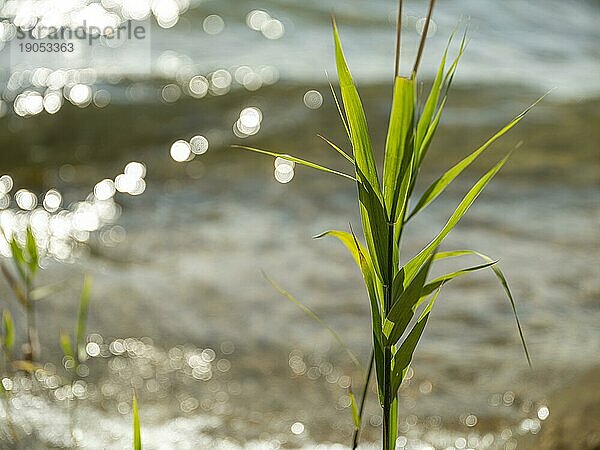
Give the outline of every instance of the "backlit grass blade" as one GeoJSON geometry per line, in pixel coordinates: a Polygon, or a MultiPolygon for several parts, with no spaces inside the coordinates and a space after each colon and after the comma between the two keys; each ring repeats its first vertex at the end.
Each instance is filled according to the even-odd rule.
{"type": "Polygon", "coordinates": [[[424,249],[405,265],[405,277],[409,280],[411,280],[425,261],[431,256],[436,248],[441,244],[444,239],[452,230],[467,211],[485,187],[503,166],[509,158],[510,154],[508,154],[483,176],[479,180],[469,191],[462,200],[443,228],[439,233],[424,249]]]}
{"type": "Polygon", "coordinates": [[[59,343],[64,356],[76,364],[76,360],[74,355],[72,343],[71,338],[67,332],[61,330],[59,336],[59,343]]]}
{"type": "Polygon", "coordinates": [[[313,237],[315,239],[319,239],[328,236],[334,237],[344,244],[351,253],[358,267],[362,269],[360,252],[362,251],[365,258],[369,259],[368,263],[371,264],[371,263],[365,248],[356,240],[352,234],[347,232],[334,230],[330,230],[322,233],[313,237]]]}
{"type": "Polygon", "coordinates": [[[284,159],[315,169],[325,172],[330,173],[344,177],[354,181],[356,181],[356,179],[350,175],[308,161],[285,154],[277,153],[251,147],[238,145],[232,145],[232,147],[250,151],[257,153],[264,154],[276,158],[278,157],[284,159]]]}
{"type": "Polygon", "coordinates": [[[31,290],[29,296],[31,301],[39,301],[44,299],[60,291],[68,284],[64,280],[56,282],[37,288],[31,290]]]}
{"type": "Polygon", "coordinates": [[[28,298],[23,289],[16,278],[2,261],[0,261],[0,269],[13,293],[21,305],[26,308],[28,304],[28,298]]]}
{"type": "MultiPolygon", "coordinates": [[[[516,303],[511,290],[508,284],[506,277],[495,260],[484,254],[473,250],[458,250],[454,251],[440,252],[435,255],[435,260],[468,255],[473,255],[485,260],[502,286],[505,293],[510,302],[513,313],[520,337],[522,347],[530,367],[532,366],[530,354],[526,342],[516,307],[516,303]]],[[[424,292],[428,290],[427,285],[424,290],[424,292]]]]}
{"type": "Polygon", "coordinates": [[[327,144],[335,150],[346,159],[353,164],[355,163],[354,159],[338,146],[328,139],[323,136],[319,134],[317,136],[327,143],[327,144]]]}
{"type": "Polygon", "coordinates": [[[29,225],[26,230],[26,238],[27,260],[30,276],[33,277],[36,273],[39,267],[39,257],[37,245],[35,237],[33,231],[29,225]]]}
{"type": "Polygon", "coordinates": [[[436,102],[439,102],[439,105],[433,119],[429,119],[429,124],[424,135],[420,134],[416,141],[419,145],[415,145],[415,150],[418,154],[417,163],[420,166],[428,150],[436,131],[447,100],[449,90],[461,57],[465,49],[466,43],[466,30],[465,32],[458,53],[450,67],[446,73],[442,86],[439,87],[439,91],[444,90],[444,95],[442,96],[440,101],[440,92],[436,92],[436,102]]]}
{"type": "Polygon", "coordinates": [[[497,140],[520,122],[523,118],[539,100],[526,109],[495,134],[484,144],[447,171],[430,186],[421,197],[417,204],[407,218],[407,221],[438,197],[455,178],[459,175],[487,149],[497,140]]]}
{"type": "Polygon", "coordinates": [[[350,401],[351,411],[355,430],[359,430],[361,422],[361,418],[359,413],[359,409],[357,403],[356,398],[353,392],[351,387],[349,387],[348,393],[350,401]]]}
{"type": "Polygon", "coordinates": [[[75,332],[75,343],[78,359],[80,360],[85,357],[85,338],[86,326],[89,309],[89,304],[91,289],[91,276],[85,275],[82,290],[80,296],[80,302],[76,327],[75,332]]]}
{"type": "Polygon", "coordinates": [[[383,188],[386,210],[392,222],[396,222],[399,216],[401,207],[398,203],[405,200],[401,198],[400,191],[403,178],[408,176],[406,170],[409,162],[412,158],[412,151],[413,127],[415,104],[415,80],[401,77],[395,77],[394,88],[388,131],[386,140],[383,183],[383,188]]]}
{"type": "Polygon", "coordinates": [[[15,331],[13,319],[11,314],[9,310],[5,309],[2,316],[3,331],[2,340],[2,346],[4,350],[10,358],[14,346],[15,340],[15,331]]]}
{"type": "Polygon", "coordinates": [[[430,126],[436,109],[437,107],[443,85],[446,60],[449,47],[453,36],[451,35],[443,55],[435,78],[429,94],[422,112],[419,118],[416,129],[415,142],[414,146],[417,152],[421,149],[421,145],[430,126]]]}
{"type": "Polygon", "coordinates": [[[306,314],[308,316],[315,321],[330,333],[331,335],[345,351],[348,355],[353,363],[361,369],[361,365],[358,359],[352,350],[347,346],[343,340],[328,323],[319,317],[312,309],[296,299],[292,294],[283,288],[268,276],[266,273],[262,272],[263,277],[271,284],[273,288],[279,292],[283,296],[287,298],[306,314]]]}
{"type": "Polygon", "coordinates": [[[348,138],[351,142],[351,135],[350,130],[348,124],[341,107],[338,97],[332,84],[327,75],[327,77],[329,86],[340,118],[344,126],[348,138]]]}
{"type": "Polygon", "coordinates": [[[349,126],[354,156],[357,168],[361,171],[377,196],[381,199],[381,192],[372,148],[371,139],[368,130],[365,113],[357,90],[347,65],[341,44],[338,31],[335,21],[333,19],[333,31],[334,35],[336,64],[343,103],[349,126]]]}
{"type": "Polygon", "coordinates": [[[417,274],[401,293],[395,295],[393,307],[387,315],[384,325],[384,335],[387,336],[389,344],[395,344],[401,337],[413,316],[414,307],[419,301],[423,294],[422,292],[433,260],[433,254],[420,269],[417,274]]]}
{"type": "Polygon", "coordinates": [[[358,194],[365,239],[377,274],[384,284],[391,283],[390,272],[388,266],[390,262],[387,258],[388,252],[388,237],[390,232],[387,215],[384,207],[379,198],[373,190],[372,187],[362,174],[357,166],[357,176],[359,180],[357,184],[358,194]]]}
{"type": "Polygon", "coordinates": [[[133,423],[133,450],[142,450],[141,432],[141,428],[139,414],[139,410],[138,403],[136,395],[134,390],[132,401],[133,423]]]}
{"type": "Polygon", "coordinates": [[[458,277],[480,270],[490,267],[497,263],[497,261],[492,261],[487,263],[475,266],[470,267],[446,274],[436,278],[424,286],[422,291],[422,295],[429,295],[446,282],[450,281],[458,277]]]}
{"type": "Polygon", "coordinates": [[[21,279],[23,284],[27,285],[29,282],[28,267],[28,263],[26,259],[24,251],[21,247],[17,241],[14,234],[10,240],[10,245],[12,256],[13,261],[19,275],[21,279]]]}
{"type": "MultiPolygon", "coordinates": [[[[374,270],[368,253],[364,247],[357,239],[355,235],[347,232],[331,230],[314,237],[319,238],[329,236],[337,238],[340,242],[344,244],[351,253],[356,263],[361,270],[367,291],[371,304],[372,320],[374,331],[381,334],[381,326],[382,322],[380,308],[380,294],[378,293],[374,270]]],[[[377,339],[381,340],[380,334],[378,334],[377,339]]]]}
{"type": "Polygon", "coordinates": [[[421,316],[408,335],[397,350],[394,356],[393,362],[392,379],[392,392],[397,392],[412,359],[414,352],[424,330],[431,312],[434,303],[438,295],[440,290],[438,289],[431,299],[427,307],[423,312],[421,316]]]}

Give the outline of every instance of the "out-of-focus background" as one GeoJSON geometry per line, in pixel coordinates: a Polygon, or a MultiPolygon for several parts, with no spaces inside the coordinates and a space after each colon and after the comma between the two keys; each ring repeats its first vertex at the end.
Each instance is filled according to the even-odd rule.
{"type": "MultiPolygon", "coordinates": [[[[144,442],[148,448],[345,448],[353,430],[347,389],[361,390],[363,376],[331,336],[276,291],[261,275],[263,271],[330,323],[366,366],[370,345],[368,304],[354,262],[336,242],[310,238],[325,230],[359,224],[352,183],[305,168],[275,168],[272,160],[229,147],[241,143],[292,154],[342,170],[352,169],[316,136],[321,133],[349,151],[328,83],[335,81],[330,14],[337,18],[349,64],[359,86],[379,157],[387,128],[393,68],[396,1],[270,0],[243,1],[177,0],[0,0],[0,223],[5,232],[21,236],[29,223],[45,253],[39,285],[60,283],[60,289],[36,304],[43,368],[32,377],[5,372],[1,383],[10,393],[0,407],[2,448],[130,448],[131,389],[135,387],[141,404],[144,442]],[[148,28],[148,40],[135,49],[104,49],[80,67],[20,67],[18,31],[40,26],[117,25],[129,19],[148,28]],[[93,277],[86,362],[75,377],[64,370],[58,332],[74,328],[83,274],[93,277]]],[[[401,394],[398,449],[591,449],[600,446],[598,385],[599,325],[599,182],[600,6],[595,0],[457,0],[438,1],[420,77],[426,90],[451,33],[457,31],[449,53],[454,56],[466,28],[468,41],[438,134],[430,152],[418,191],[551,88],[553,92],[406,230],[407,252],[414,252],[436,234],[467,188],[487,167],[513,149],[519,149],[447,241],[445,248],[476,248],[498,259],[512,286],[533,359],[533,369],[528,369],[508,302],[492,273],[481,273],[445,288],[401,394]]],[[[425,1],[406,1],[401,61],[405,75],[413,63],[426,9],[425,1]]],[[[367,405],[363,442],[376,448],[381,420],[373,385],[367,405]]],[[[4,279],[0,284],[0,303],[15,315],[18,344],[24,341],[25,317],[4,279]]],[[[3,261],[10,266],[8,245],[0,241],[3,261]]]]}

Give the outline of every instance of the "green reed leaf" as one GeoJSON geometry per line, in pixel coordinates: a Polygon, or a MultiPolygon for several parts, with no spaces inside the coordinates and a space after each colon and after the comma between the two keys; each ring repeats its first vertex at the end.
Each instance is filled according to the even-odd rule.
{"type": "Polygon", "coordinates": [[[351,135],[350,130],[348,124],[341,107],[338,97],[332,84],[327,74],[327,76],[328,82],[339,116],[344,126],[347,136],[351,143],[351,135]]]}
{"type": "Polygon", "coordinates": [[[405,375],[411,361],[417,345],[423,333],[432,309],[434,303],[438,295],[440,290],[438,289],[431,299],[427,307],[423,312],[421,316],[408,335],[396,352],[393,359],[392,380],[392,392],[396,393],[405,375]]]}
{"type": "MultiPolygon", "coordinates": [[[[485,265],[475,267],[485,268],[482,266],[490,267],[503,288],[507,298],[510,302],[512,310],[520,337],[521,344],[529,366],[532,367],[532,364],[529,350],[525,338],[516,307],[516,303],[508,283],[506,277],[495,260],[484,254],[473,250],[457,250],[453,251],[440,252],[435,255],[435,260],[468,255],[474,255],[487,262],[485,265]]],[[[431,290],[428,284],[424,289],[424,293],[431,290]]]]}
{"type": "Polygon", "coordinates": [[[338,146],[328,139],[323,136],[319,134],[316,135],[320,138],[341,155],[346,159],[353,164],[355,163],[354,159],[338,146]]]}
{"type": "Polygon", "coordinates": [[[452,36],[451,36],[444,52],[435,78],[421,115],[417,123],[414,147],[419,154],[420,154],[421,146],[432,122],[433,117],[438,104],[443,85],[445,66],[449,46],[452,40],[452,36]]]}
{"type": "Polygon", "coordinates": [[[59,336],[59,343],[65,357],[72,361],[76,364],[76,359],[75,359],[72,345],[71,338],[67,332],[61,330],[59,336]]]}
{"type": "Polygon", "coordinates": [[[333,29],[335,45],[335,54],[339,83],[341,91],[343,104],[348,122],[356,167],[364,174],[366,180],[371,186],[376,195],[381,199],[381,192],[370,137],[368,130],[365,113],[357,90],[346,62],[335,21],[333,19],[333,29]]]}
{"type": "MultiPolygon", "coordinates": [[[[432,140],[435,134],[447,100],[449,91],[460,59],[464,52],[466,44],[466,29],[458,52],[458,53],[450,67],[446,73],[442,86],[445,86],[444,93],[440,100],[440,92],[436,92],[436,102],[440,102],[432,121],[431,119],[424,135],[420,134],[418,140],[419,145],[415,145],[415,150],[418,154],[417,164],[420,166],[428,150],[432,140]]],[[[449,41],[448,46],[450,45],[451,37],[449,41]]],[[[438,88],[441,92],[442,87],[438,88]]]]}
{"type": "Polygon", "coordinates": [[[45,299],[51,295],[57,293],[66,286],[67,282],[63,279],[62,281],[54,282],[50,284],[36,288],[31,290],[29,296],[31,301],[39,301],[45,299]]]}
{"type": "Polygon", "coordinates": [[[349,387],[348,393],[350,401],[351,411],[355,430],[359,430],[361,422],[361,418],[359,413],[359,409],[357,403],[356,398],[353,392],[351,387],[349,387]]]}
{"type": "Polygon", "coordinates": [[[15,331],[13,319],[11,314],[9,310],[5,309],[2,316],[3,330],[3,347],[6,353],[10,356],[14,347],[15,339],[15,331]]]}
{"type": "Polygon", "coordinates": [[[401,196],[402,179],[410,176],[407,172],[412,156],[412,142],[414,138],[413,127],[415,104],[415,80],[396,76],[394,83],[394,90],[387,137],[386,142],[384,167],[383,188],[386,210],[391,221],[396,222],[400,214],[405,197],[401,196]]]}
{"type": "Polygon", "coordinates": [[[389,276],[387,253],[388,239],[389,229],[387,217],[384,207],[380,200],[358,167],[357,168],[357,176],[359,180],[357,184],[359,201],[361,210],[361,216],[365,238],[376,272],[385,285],[393,280],[388,280],[389,276]]]}
{"type": "Polygon", "coordinates": [[[264,150],[247,146],[237,145],[232,145],[233,148],[236,148],[250,151],[274,157],[275,158],[279,157],[305,166],[325,172],[330,173],[344,177],[354,181],[357,181],[354,177],[345,173],[334,170],[302,159],[285,154],[277,153],[264,150]]]}
{"type": "Polygon", "coordinates": [[[479,180],[469,191],[462,200],[443,228],[439,233],[424,249],[405,265],[405,275],[409,281],[411,280],[425,261],[432,255],[434,251],[442,242],[445,238],[452,230],[467,211],[485,187],[503,166],[511,155],[509,154],[501,160],[484,175],[479,180]]]}
{"type": "Polygon", "coordinates": [[[34,277],[39,267],[39,255],[36,240],[32,229],[29,225],[26,230],[26,238],[27,260],[30,277],[34,277]]]}
{"type": "Polygon", "coordinates": [[[23,289],[16,278],[4,263],[5,262],[0,261],[0,270],[4,276],[9,286],[16,298],[22,306],[26,308],[28,305],[28,298],[23,289]]]}
{"type": "Polygon", "coordinates": [[[261,271],[262,274],[266,281],[270,283],[274,289],[293,303],[308,316],[315,321],[330,333],[330,334],[345,351],[356,366],[360,368],[362,366],[354,353],[332,327],[327,322],[322,319],[309,307],[298,300],[289,292],[283,288],[266,274],[267,273],[261,271]]]}
{"type": "Polygon", "coordinates": [[[142,450],[141,431],[138,402],[136,395],[134,390],[132,400],[133,422],[133,446],[134,450],[142,450]]]}
{"type": "MultiPolygon", "coordinates": [[[[414,314],[414,307],[423,295],[423,290],[435,253],[433,254],[419,270],[417,274],[410,282],[407,286],[400,291],[399,286],[402,282],[398,283],[395,279],[396,290],[394,293],[393,306],[387,315],[384,325],[384,333],[388,339],[388,344],[395,344],[403,334],[411,320],[414,314]]],[[[405,279],[402,275],[401,280],[405,279]]]]}
{"type": "Polygon", "coordinates": [[[85,275],[82,290],[80,296],[80,301],[77,322],[75,330],[75,343],[78,361],[79,361],[85,358],[85,350],[86,328],[88,315],[92,281],[90,275],[85,275]]]}
{"type": "Polygon", "coordinates": [[[413,210],[407,218],[406,221],[410,220],[413,216],[423,209],[439,196],[454,179],[459,175],[472,163],[488,148],[497,140],[519,123],[523,118],[540,99],[517,116],[499,131],[495,134],[484,144],[447,171],[433,183],[424,193],[413,210]]]}
{"type": "Polygon", "coordinates": [[[436,278],[430,282],[425,285],[422,292],[422,295],[427,295],[433,292],[443,284],[456,278],[461,276],[490,267],[497,263],[497,261],[493,261],[479,265],[470,267],[446,274],[436,278]]]}
{"type": "Polygon", "coordinates": [[[10,241],[10,245],[12,256],[13,261],[18,273],[21,280],[24,285],[29,285],[29,278],[28,263],[26,259],[24,249],[20,245],[17,240],[15,236],[13,235],[10,241]]]}

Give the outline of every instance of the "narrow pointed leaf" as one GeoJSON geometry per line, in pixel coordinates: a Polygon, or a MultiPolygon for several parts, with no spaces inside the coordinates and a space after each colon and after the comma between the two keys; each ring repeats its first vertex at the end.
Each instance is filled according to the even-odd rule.
{"type": "Polygon", "coordinates": [[[418,121],[415,139],[415,148],[418,152],[421,148],[421,145],[431,124],[440,96],[443,84],[445,67],[448,49],[453,37],[451,36],[443,55],[434,81],[422,113],[418,121]]]}
{"type": "Polygon", "coordinates": [[[388,338],[388,344],[395,344],[400,338],[406,329],[414,314],[414,307],[423,295],[423,290],[433,259],[433,254],[420,269],[418,273],[400,294],[396,294],[392,308],[388,314],[384,326],[384,333],[388,338]]]}
{"type": "Polygon", "coordinates": [[[3,328],[3,346],[9,355],[11,354],[14,346],[15,338],[15,334],[14,323],[10,311],[5,309],[2,316],[3,328]]]}
{"type": "Polygon", "coordinates": [[[293,295],[279,285],[267,275],[263,271],[262,273],[263,277],[283,296],[292,302],[308,316],[315,321],[330,333],[331,335],[346,352],[352,361],[357,367],[361,367],[359,360],[354,353],[345,343],[333,328],[325,321],[318,316],[312,309],[296,299],[293,295]]]}
{"type": "Polygon", "coordinates": [[[350,130],[348,124],[341,107],[338,97],[332,84],[328,76],[328,83],[334,99],[339,116],[344,126],[348,139],[351,141],[351,135],[350,130]]]}
{"type": "Polygon", "coordinates": [[[488,148],[497,140],[509,131],[523,119],[523,117],[541,100],[538,100],[517,116],[489,139],[489,140],[476,150],[447,171],[430,186],[421,197],[411,213],[406,220],[407,221],[438,197],[453,180],[459,175],[488,148]]]}
{"type": "Polygon", "coordinates": [[[357,168],[361,171],[377,196],[381,199],[381,194],[375,161],[372,149],[371,139],[368,130],[365,113],[357,90],[347,65],[341,44],[336,23],[333,20],[333,29],[335,45],[335,54],[339,83],[341,91],[343,103],[350,131],[352,146],[357,168]]]}
{"type": "Polygon", "coordinates": [[[405,265],[405,275],[409,281],[411,280],[425,261],[429,258],[436,248],[441,244],[444,239],[452,230],[467,211],[485,187],[502,167],[506,162],[510,154],[501,160],[483,176],[479,180],[469,191],[465,196],[449,219],[446,224],[436,237],[417,255],[405,265]]]}
{"type": "Polygon", "coordinates": [[[422,292],[422,296],[429,295],[446,282],[450,281],[458,277],[480,270],[490,267],[497,263],[497,261],[492,261],[487,263],[479,265],[466,268],[458,271],[452,272],[436,278],[424,286],[422,292]]]}
{"type": "Polygon", "coordinates": [[[412,152],[413,126],[415,103],[415,80],[401,77],[396,77],[394,84],[394,90],[387,137],[386,141],[383,186],[386,210],[389,214],[390,219],[395,223],[400,212],[399,204],[401,183],[407,168],[407,162],[412,159],[411,150],[412,152]]]}
{"type": "Polygon", "coordinates": [[[89,309],[89,304],[91,289],[91,276],[85,275],[82,290],[80,296],[80,302],[76,327],[75,332],[75,343],[78,360],[85,358],[85,339],[86,327],[89,309]]]}
{"type": "Polygon", "coordinates": [[[411,361],[415,350],[427,323],[431,310],[439,292],[439,288],[430,301],[427,307],[406,338],[396,352],[393,359],[392,382],[392,392],[396,393],[399,388],[408,367],[411,361]]]}
{"type": "Polygon", "coordinates": [[[0,269],[13,293],[19,302],[23,307],[27,307],[28,303],[28,299],[24,291],[15,277],[4,263],[0,260],[0,269]]]}
{"type": "Polygon", "coordinates": [[[367,246],[377,274],[384,284],[391,283],[392,280],[388,280],[389,275],[387,255],[388,237],[389,230],[387,216],[384,207],[379,198],[373,190],[371,185],[364,178],[361,171],[357,168],[357,175],[360,181],[357,184],[358,193],[365,239],[367,243],[367,246]]]}
{"type": "Polygon", "coordinates": [[[60,281],[36,288],[30,291],[30,300],[35,301],[43,300],[51,295],[56,293],[62,290],[67,284],[65,280],[60,281]]]}
{"type": "Polygon", "coordinates": [[[445,85],[444,94],[441,101],[439,101],[439,92],[436,100],[440,103],[434,117],[430,122],[425,134],[421,140],[422,133],[418,136],[418,145],[415,145],[415,150],[418,154],[417,163],[419,165],[421,164],[428,150],[436,131],[448,97],[448,93],[452,83],[457,67],[466,45],[466,30],[459,49],[459,51],[452,64],[446,73],[442,85],[445,85]]]}
{"type": "Polygon", "coordinates": [[[284,159],[315,169],[325,172],[330,173],[344,177],[354,181],[356,181],[356,179],[350,175],[308,161],[285,154],[277,153],[252,147],[237,145],[232,145],[232,147],[266,155],[276,158],[278,157],[284,159]]]}
{"type": "Polygon", "coordinates": [[[142,450],[141,432],[141,428],[139,414],[139,409],[138,405],[137,398],[134,391],[132,400],[133,422],[133,446],[134,450],[142,450]]]}
{"type": "Polygon", "coordinates": [[[354,159],[338,146],[328,139],[323,136],[319,134],[317,136],[327,143],[330,147],[331,147],[346,159],[353,164],[355,163],[354,159]]]}
{"type": "Polygon", "coordinates": [[[29,270],[29,273],[33,276],[35,275],[39,267],[39,255],[36,240],[32,229],[29,225],[26,230],[26,247],[28,255],[27,261],[29,270]]]}
{"type": "Polygon", "coordinates": [[[369,258],[368,264],[371,264],[370,259],[366,253],[366,250],[361,243],[354,239],[353,235],[347,232],[334,230],[330,230],[322,233],[318,235],[314,236],[314,239],[319,239],[328,236],[334,237],[344,244],[351,253],[358,267],[362,270],[360,252],[362,251],[365,258],[369,258]]]}
{"type": "MultiPolygon", "coordinates": [[[[482,253],[471,250],[458,250],[454,251],[442,252],[437,253],[435,259],[442,259],[451,257],[455,257],[467,255],[473,255],[482,259],[488,263],[501,285],[510,303],[518,330],[522,347],[529,365],[530,367],[532,366],[530,354],[526,342],[524,334],[516,308],[516,303],[506,278],[503,272],[493,259],[482,253]]],[[[426,292],[430,289],[426,286],[423,292],[426,292]]]]}
{"type": "Polygon", "coordinates": [[[360,428],[361,420],[357,403],[356,398],[350,386],[348,394],[350,399],[350,403],[352,416],[355,429],[357,430],[360,428]]]}
{"type": "Polygon", "coordinates": [[[10,245],[12,256],[13,261],[19,275],[23,284],[26,285],[29,283],[29,277],[27,268],[28,266],[23,250],[17,241],[15,236],[13,235],[10,241],[10,245]]]}
{"type": "Polygon", "coordinates": [[[76,363],[74,356],[71,338],[68,333],[61,330],[59,336],[59,343],[65,357],[76,363]]]}

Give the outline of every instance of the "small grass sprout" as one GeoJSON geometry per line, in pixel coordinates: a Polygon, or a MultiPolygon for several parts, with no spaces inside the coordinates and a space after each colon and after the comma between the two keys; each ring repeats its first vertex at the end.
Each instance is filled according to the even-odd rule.
{"type": "Polygon", "coordinates": [[[137,397],[134,390],[132,400],[133,424],[133,450],[142,450],[141,432],[141,428],[139,414],[139,409],[138,404],[137,397]]]}
{"type": "Polygon", "coordinates": [[[86,331],[92,282],[91,277],[85,274],[80,297],[79,307],[76,324],[72,340],[67,331],[61,330],[59,336],[59,341],[65,360],[65,367],[76,372],[80,364],[87,359],[86,346],[86,331]]]}
{"type": "MultiPolygon", "coordinates": [[[[346,152],[326,138],[321,138],[353,166],[352,173],[345,173],[280,152],[276,152],[245,146],[236,147],[265,155],[287,159],[299,164],[352,180],[356,184],[358,205],[361,218],[363,243],[353,231],[326,231],[315,238],[328,236],[338,239],[351,253],[362,274],[370,304],[372,331],[372,351],[380,403],[383,413],[382,441],[384,450],[394,449],[397,436],[398,390],[409,369],[416,349],[442,288],[450,281],[479,270],[491,269],[499,281],[509,300],[515,317],[521,342],[527,361],[531,363],[523,332],[517,314],[514,298],[505,277],[496,260],[474,250],[439,251],[445,239],[456,226],[485,188],[505,164],[511,154],[504,155],[470,187],[438,233],[415,256],[407,257],[402,249],[402,240],[406,225],[440,196],[455,179],[495,142],[521,121],[534,104],[519,114],[477,149],[451,167],[432,183],[419,198],[413,199],[420,170],[439,125],[450,87],[465,47],[465,36],[454,59],[449,60],[450,39],[428,94],[424,95],[417,82],[419,65],[423,55],[428,28],[436,0],[430,0],[429,7],[416,59],[409,76],[400,76],[400,49],[402,5],[400,0],[397,29],[395,71],[391,110],[384,152],[383,173],[379,174],[361,99],[347,64],[335,19],[332,25],[341,102],[332,85],[332,92],[353,153],[346,152]],[[463,268],[430,280],[430,269],[438,260],[460,260],[464,256],[476,257],[482,260],[481,264],[463,268]]],[[[352,414],[355,427],[353,447],[357,444],[368,381],[364,387],[360,402],[350,393],[352,414]]],[[[371,364],[366,379],[370,376],[371,364]]]]}
{"type": "Polygon", "coordinates": [[[20,242],[14,234],[9,237],[1,230],[5,240],[9,244],[11,252],[13,265],[17,275],[16,277],[3,261],[0,261],[0,268],[9,286],[18,302],[24,309],[26,313],[27,326],[26,330],[27,342],[24,348],[24,359],[27,361],[36,361],[39,357],[39,343],[38,334],[36,326],[35,313],[34,282],[39,269],[39,264],[40,260],[37,243],[32,229],[28,226],[26,230],[24,242],[20,242]]]}

